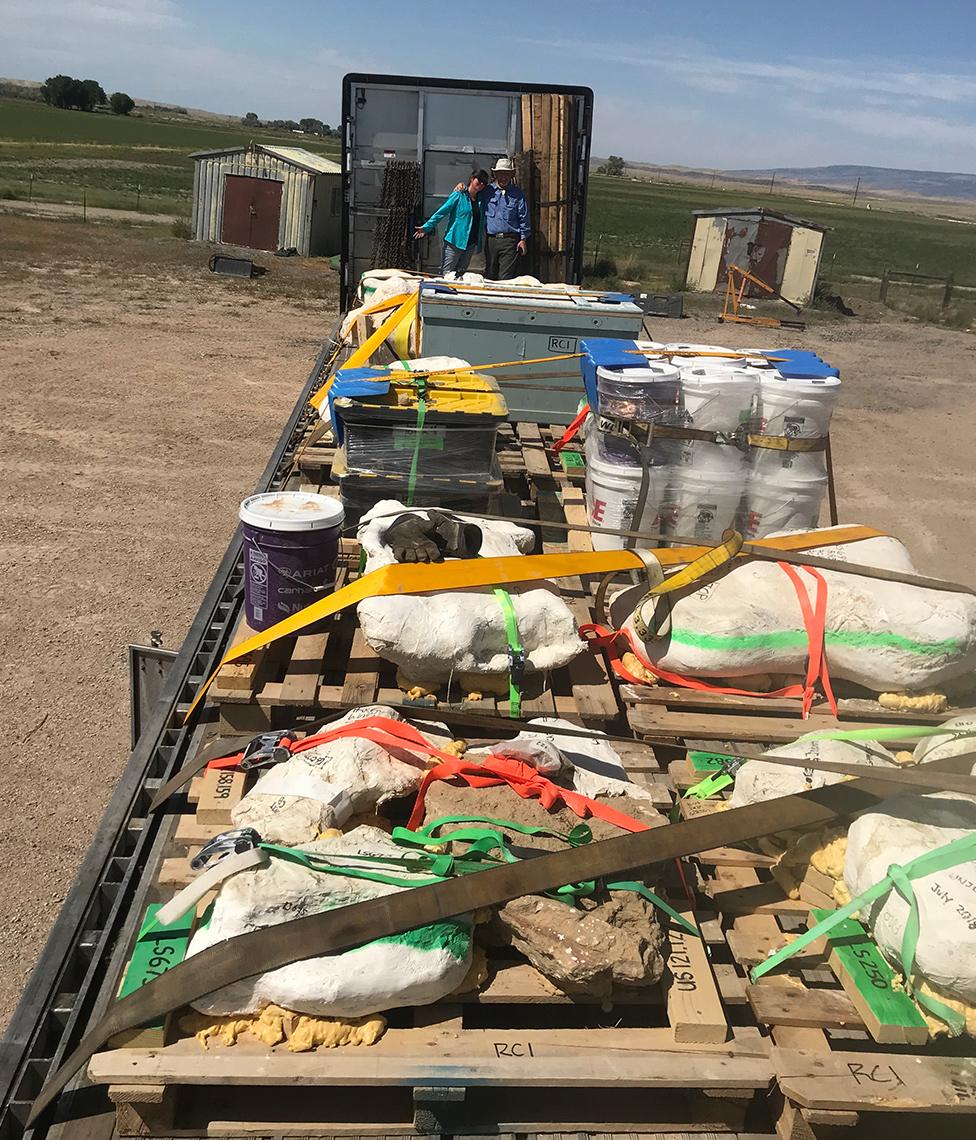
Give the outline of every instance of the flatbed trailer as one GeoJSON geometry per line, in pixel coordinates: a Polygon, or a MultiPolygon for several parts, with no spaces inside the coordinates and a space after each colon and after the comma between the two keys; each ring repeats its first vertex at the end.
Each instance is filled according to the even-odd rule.
{"type": "MultiPolygon", "coordinates": [[[[216,735],[310,721],[325,710],[379,701],[406,704],[384,665],[366,647],[350,612],[328,629],[271,647],[229,686],[219,676],[203,714],[183,724],[194,695],[242,630],[241,538],[234,536],[168,675],[14,1016],[0,1058],[0,1140],[107,1140],[114,1136],[503,1136],[610,1135],[752,1136],[916,1135],[928,1116],[943,1136],[970,1135],[976,1106],[976,1061],[970,1040],[914,1043],[864,1008],[856,982],[823,946],[810,948],[783,972],[750,985],[747,970],[805,926],[812,908],[829,903],[826,882],[784,883],[769,857],[748,848],[719,848],[661,870],[660,887],[699,924],[701,942],[671,929],[664,983],[646,991],[614,992],[608,1002],[562,993],[533,968],[504,954],[489,956],[487,982],[434,1005],[390,1011],[388,1033],[374,1046],[297,1054],[251,1043],[203,1051],[173,1018],[154,1038],[100,1052],[35,1127],[24,1128],[32,1101],[48,1077],[115,999],[147,903],[167,897],[188,879],[188,856],[229,824],[229,809],[245,789],[242,775],[219,797],[202,777],[163,814],[146,810],[155,791],[216,735]]],[[[697,749],[784,740],[807,729],[796,702],[722,698],[663,687],[640,691],[616,683],[601,656],[586,656],[527,698],[523,715],[558,715],[587,727],[633,738],[616,746],[631,776],[662,810],[683,816],[715,808],[681,795],[697,776],[688,757],[697,749]]],[[[550,429],[524,423],[503,431],[504,513],[527,519],[544,551],[589,549],[579,470],[554,456],[550,429]]],[[[256,490],[307,487],[331,492],[329,446],[314,440],[309,398],[352,348],[340,343],[337,325],[312,370],[256,490]]],[[[841,715],[857,724],[897,724],[906,717],[863,700],[842,705],[841,715]]],[[[594,581],[565,579],[561,587],[581,621],[592,615],[594,581]]],[[[358,559],[353,542],[345,542],[342,573],[355,576],[358,559]]],[[[818,708],[818,727],[840,723],[818,708]]],[[[505,716],[504,701],[483,710],[505,716]]]]}

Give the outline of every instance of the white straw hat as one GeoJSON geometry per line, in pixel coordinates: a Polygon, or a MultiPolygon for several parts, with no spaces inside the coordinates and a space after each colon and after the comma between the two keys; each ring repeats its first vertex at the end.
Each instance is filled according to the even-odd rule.
{"type": "Polygon", "coordinates": [[[507,157],[502,157],[497,160],[492,169],[493,172],[505,172],[514,173],[514,167],[511,158],[507,157]]]}

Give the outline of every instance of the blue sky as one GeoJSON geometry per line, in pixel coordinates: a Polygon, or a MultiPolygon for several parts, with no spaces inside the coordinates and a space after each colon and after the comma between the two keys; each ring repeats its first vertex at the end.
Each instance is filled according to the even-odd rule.
{"type": "Polygon", "coordinates": [[[229,113],[338,120],[340,77],[348,70],[587,84],[595,90],[595,154],[618,153],[636,161],[704,167],[791,166],[854,163],[976,172],[976,3],[956,0],[824,0],[763,6],[710,3],[549,0],[477,4],[373,0],[209,0],[0,0],[0,75],[40,79],[60,71],[98,79],[107,89],[229,113]]]}

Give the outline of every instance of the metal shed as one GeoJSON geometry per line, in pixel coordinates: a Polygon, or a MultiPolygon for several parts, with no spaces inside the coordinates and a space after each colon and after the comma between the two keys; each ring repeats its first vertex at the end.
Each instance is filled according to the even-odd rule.
{"type": "Polygon", "coordinates": [[[341,168],[338,163],[299,147],[273,146],[253,143],[246,146],[193,153],[194,173],[191,226],[194,239],[264,250],[295,248],[303,257],[338,254],[341,246],[341,168]]]}
{"type": "MultiPolygon", "coordinates": [[[[694,223],[686,275],[686,287],[692,291],[709,292],[725,287],[730,263],[746,269],[773,288],[782,296],[798,304],[806,304],[812,297],[816,283],[827,227],[762,208],[735,210],[694,211],[694,223]]],[[[757,287],[749,285],[746,296],[764,296],[757,287]]]]}

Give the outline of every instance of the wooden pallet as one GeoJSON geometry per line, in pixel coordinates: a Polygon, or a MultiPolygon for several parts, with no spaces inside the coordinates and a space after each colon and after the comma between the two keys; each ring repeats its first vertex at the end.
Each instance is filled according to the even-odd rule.
{"type": "MultiPolygon", "coordinates": [[[[290,1054],[282,1045],[271,1049],[246,1039],[231,1048],[213,1046],[206,1052],[171,1019],[132,1045],[98,1054],[88,1068],[93,1081],[108,1084],[120,1135],[182,1136],[306,1135],[415,1135],[419,1133],[536,1132],[600,1132],[714,1134],[742,1131],[748,1114],[760,1113],[772,1079],[768,1045],[751,1018],[744,984],[735,964],[710,962],[708,945],[726,946],[723,931],[708,913],[687,912],[703,931],[704,943],[673,929],[665,976],[658,985],[640,990],[617,989],[607,1001],[562,992],[512,950],[489,950],[487,983],[433,1006],[390,1011],[388,1033],[375,1046],[290,1054]]],[[[255,776],[213,768],[191,782],[183,813],[169,820],[168,855],[161,864],[151,898],[163,902],[191,879],[189,860],[206,841],[231,825],[231,811],[255,776]]],[[[662,805],[671,800],[653,750],[636,742],[621,749],[638,782],[662,805]]]]}
{"type": "MultiPolygon", "coordinates": [[[[839,718],[834,716],[824,700],[815,701],[808,718],[803,719],[800,700],[791,698],[767,698],[706,692],[665,685],[644,686],[621,684],[619,690],[630,726],[639,738],[666,743],[675,743],[690,738],[772,744],[793,742],[804,733],[828,729],[863,729],[870,724],[897,725],[938,724],[958,715],[964,710],[956,709],[941,713],[899,712],[882,708],[875,699],[838,698],[839,718]]],[[[902,741],[888,741],[897,747],[913,747],[915,742],[907,738],[902,741]]]]}
{"type": "MultiPolygon", "coordinates": [[[[367,703],[403,703],[406,695],[398,689],[395,666],[380,659],[367,645],[352,610],[336,616],[322,630],[278,641],[244,661],[222,668],[207,697],[219,709],[221,729],[228,732],[257,732],[293,724],[296,719],[367,703]]],[[[498,456],[506,487],[500,505],[506,515],[522,519],[538,530],[544,551],[591,549],[586,532],[571,532],[544,525],[551,521],[586,523],[580,473],[571,467],[568,474],[547,449],[558,429],[519,424],[517,433],[508,427],[502,430],[498,456]]],[[[596,726],[617,719],[621,710],[602,658],[584,652],[568,665],[545,676],[538,674],[525,677],[523,716],[555,716],[596,726]]],[[[296,462],[305,475],[294,485],[335,496],[337,489],[328,481],[333,448],[320,440],[298,450],[296,462]]],[[[420,700],[426,706],[456,708],[493,715],[509,716],[509,697],[488,695],[471,702],[460,688],[420,700]]],[[[560,592],[581,625],[592,620],[591,597],[592,583],[573,578],[559,581],[560,592]]],[[[358,571],[358,543],[345,538],[337,587],[351,580],[358,571]]],[[[242,616],[230,642],[237,645],[253,633],[242,616]]]]}
{"type": "MultiPolygon", "coordinates": [[[[924,1028],[880,1020],[862,995],[858,979],[823,938],[753,984],[748,971],[813,923],[813,908],[833,909],[832,881],[810,868],[799,884],[784,874],[770,856],[750,847],[716,849],[691,858],[697,911],[716,915],[708,930],[714,971],[729,966],[743,985],[753,1022],[773,1047],[770,1056],[777,1087],[777,1132],[786,1140],[834,1135],[832,1128],[858,1126],[859,1133],[894,1135],[897,1131],[888,1113],[938,1115],[939,1135],[970,1135],[974,1123],[957,1114],[976,1114],[976,1048],[972,1043],[930,1038],[924,1028]]],[[[691,750],[722,751],[717,736],[705,735],[700,740],[684,739],[679,746],[659,745],[653,750],[667,773],[656,778],[658,794],[671,787],[679,819],[721,810],[721,797],[705,801],[683,798],[684,791],[704,778],[686,756],[691,750]]],[[[750,732],[738,733],[734,721],[755,719],[726,713],[724,744],[737,751],[749,750],[750,732]]]]}

